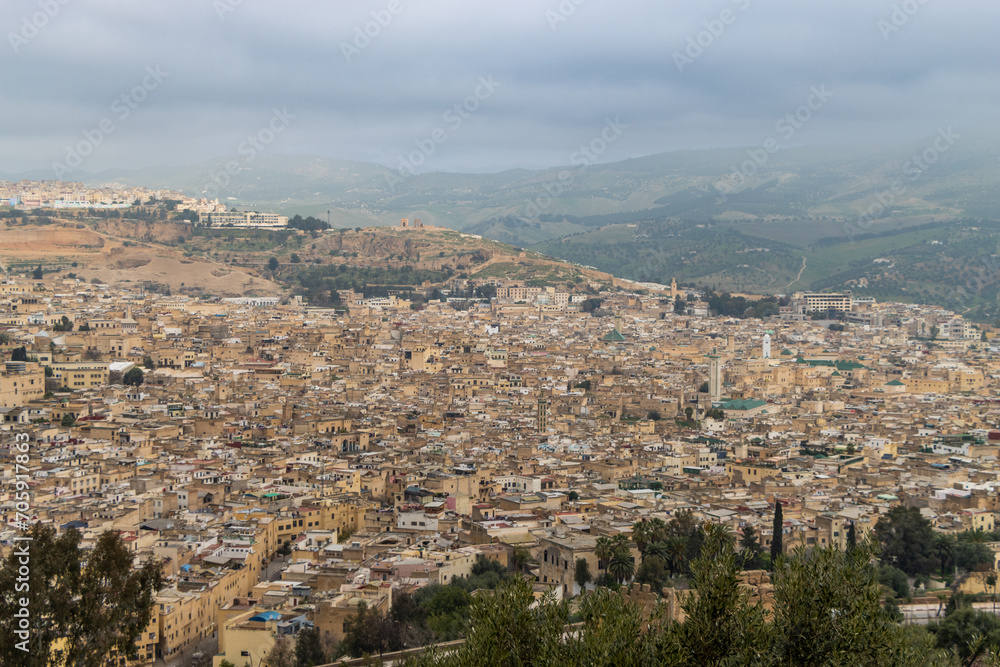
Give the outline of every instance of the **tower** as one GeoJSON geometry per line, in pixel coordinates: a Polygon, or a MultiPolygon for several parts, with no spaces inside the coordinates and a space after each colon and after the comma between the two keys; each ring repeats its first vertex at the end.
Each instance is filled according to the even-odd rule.
{"type": "Polygon", "coordinates": [[[537,430],[543,433],[547,428],[547,417],[549,401],[542,399],[538,401],[537,430]]]}
{"type": "Polygon", "coordinates": [[[709,365],[709,392],[710,400],[714,403],[721,400],[721,389],[722,383],[720,358],[717,353],[717,350],[713,348],[712,354],[708,355],[709,365]]]}
{"type": "Polygon", "coordinates": [[[762,355],[764,359],[771,359],[771,339],[770,332],[766,332],[763,338],[763,342],[762,355]]]}

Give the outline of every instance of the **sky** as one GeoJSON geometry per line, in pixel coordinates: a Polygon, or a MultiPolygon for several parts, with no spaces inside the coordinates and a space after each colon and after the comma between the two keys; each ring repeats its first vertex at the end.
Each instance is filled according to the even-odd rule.
{"type": "Polygon", "coordinates": [[[682,149],[809,145],[919,140],[947,127],[966,131],[991,125],[1000,101],[1000,3],[992,0],[720,0],[694,2],[675,0],[351,0],[5,0],[0,15],[0,173],[48,170],[56,179],[111,169],[187,164],[263,152],[374,162],[407,171],[496,171],[515,167],[540,168],[571,164],[585,147],[593,161],[605,162],[682,149]]]}

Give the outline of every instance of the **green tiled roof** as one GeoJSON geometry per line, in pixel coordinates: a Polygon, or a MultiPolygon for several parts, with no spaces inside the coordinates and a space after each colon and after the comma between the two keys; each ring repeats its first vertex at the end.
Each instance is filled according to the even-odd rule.
{"type": "Polygon", "coordinates": [[[734,410],[738,411],[751,410],[766,405],[765,401],[758,399],[735,399],[723,403],[717,407],[723,410],[734,410]]]}
{"type": "Polygon", "coordinates": [[[603,341],[608,342],[620,342],[625,340],[625,337],[616,329],[614,329],[602,338],[603,341]]]}

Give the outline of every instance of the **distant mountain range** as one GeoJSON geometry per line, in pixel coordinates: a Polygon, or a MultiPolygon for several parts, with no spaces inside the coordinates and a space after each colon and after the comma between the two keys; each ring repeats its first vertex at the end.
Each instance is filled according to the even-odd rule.
{"type": "Polygon", "coordinates": [[[582,156],[570,165],[542,170],[515,170],[486,174],[432,173],[410,175],[379,165],[314,157],[259,154],[251,160],[215,160],[195,165],[108,172],[75,178],[90,184],[109,182],[175,189],[191,195],[216,196],[234,206],[328,218],[335,227],[390,225],[405,217],[468,232],[598,268],[626,278],[694,283],[723,289],[768,292],[801,289],[848,288],[882,297],[945,303],[976,317],[995,317],[1000,274],[994,255],[1000,254],[1000,140],[994,136],[971,136],[944,128],[922,140],[906,145],[816,147],[769,151],[773,146],[664,153],[612,163],[591,164],[582,156]]]}

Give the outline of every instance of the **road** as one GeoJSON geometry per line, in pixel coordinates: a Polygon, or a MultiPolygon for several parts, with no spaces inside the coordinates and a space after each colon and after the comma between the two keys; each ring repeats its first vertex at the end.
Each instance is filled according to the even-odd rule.
{"type": "Polygon", "coordinates": [[[802,265],[795,279],[785,286],[784,290],[788,290],[789,287],[800,279],[803,272],[806,267],[806,256],[802,256],[802,265]]]}

